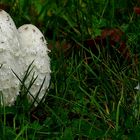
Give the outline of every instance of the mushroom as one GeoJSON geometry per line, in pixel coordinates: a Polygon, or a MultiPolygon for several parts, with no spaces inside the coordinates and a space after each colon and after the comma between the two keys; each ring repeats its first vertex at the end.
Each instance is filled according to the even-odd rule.
{"type": "Polygon", "coordinates": [[[0,104],[3,105],[9,106],[13,105],[19,93],[19,81],[18,79],[12,71],[13,70],[17,75],[21,76],[23,71],[21,70],[23,70],[20,59],[20,46],[18,31],[16,27],[14,22],[8,13],[7,14],[4,10],[0,10],[0,93],[1,97],[0,104]],[[18,65],[18,69],[17,67],[18,65]]]}
{"type": "Polygon", "coordinates": [[[31,101],[35,100],[32,98],[35,97],[36,99],[37,94],[44,79],[45,77],[45,81],[39,94],[37,98],[38,103],[44,96],[46,90],[49,86],[50,80],[50,72],[51,74],[50,65],[50,59],[48,55],[49,50],[47,47],[47,43],[43,35],[39,29],[35,26],[31,24],[26,24],[18,28],[20,39],[20,40],[22,47],[21,51],[22,51],[23,66],[24,71],[26,71],[29,65],[33,62],[33,66],[34,68],[32,72],[30,74],[27,80],[27,82],[25,82],[25,86],[29,84],[29,81],[34,73],[35,71],[34,79],[37,75],[37,78],[29,91],[30,91],[29,97],[30,101],[31,101]]]}
{"type": "Polygon", "coordinates": [[[138,85],[133,89],[135,89],[140,91],[140,84],[138,82],[138,85]]]}

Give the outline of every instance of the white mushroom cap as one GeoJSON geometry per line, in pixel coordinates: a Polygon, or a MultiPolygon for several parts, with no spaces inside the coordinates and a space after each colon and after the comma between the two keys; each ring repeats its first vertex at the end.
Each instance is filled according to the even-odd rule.
{"type": "MultiPolygon", "coordinates": [[[[46,77],[46,79],[41,91],[38,97],[38,101],[40,101],[44,95],[44,94],[46,90],[49,86],[50,80],[50,72],[51,74],[50,65],[50,59],[48,55],[49,49],[48,51],[47,44],[47,43],[43,35],[39,29],[33,25],[29,24],[27,24],[22,26],[18,29],[20,37],[20,41],[22,45],[22,53],[24,70],[27,70],[28,67],[34,60],[33,64],[34,68],[33,71],[35,72],[35,76],[39,75],[38,76],[38,77],[31,89],[30,92],[35,98],[36,96],[36,95],[43,81],[44,77],[46,77]]],[[[32,98],[30,95],[30,99],[32,100],[32,98]]],[[[30,76],[29,80],[31,78],[30,76]]]]}
{"type": "Polygon", "coordinates": [[[133,89],[139,90],[140,92],[140,83],[138,83],[138,85],[133,89]]]}
{"type": "MultiPolygon", "coordinates": [[[[20,52],[20,46],[18,32],[14,23],[14,22],[8,13],[7,14],[4,10],[0,10],[0,66],[1,64],[0,73],[0,92],[4,93],[2,95],[4,100],[3,100],[5,105],[12,105],[16,99],[17,96],[19,92],[19,81],[17,77],[13,74],[12,69],[17,75],[21,75],[22,71],[21,65],[19,60],[20,52]]],[[[2,104],[3,104],[2,100],[1,103],[2,104]]]]}

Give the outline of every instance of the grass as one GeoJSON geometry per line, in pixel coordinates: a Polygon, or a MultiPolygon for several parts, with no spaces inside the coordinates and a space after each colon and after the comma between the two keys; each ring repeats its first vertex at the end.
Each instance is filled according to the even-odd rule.
{"type": "MultiPolygon", "coordinates": [[[[90,39],[101,34],[102,28],[114,28],[116,27],[122,30],[126,33],[128,38],[126,43],[130,50],[133,57],[136,52],[139,57],[139,41],[140,19],[133,11],[133,6],[135,6],[136,1],[125,0],[116,2],[113,0],[95,0],[79,1],[75,0],[67,1],[64,0],[60,2],[56,0],[55,1],[27,0],[10,0],[12,1],[1,0],[0,5],[4,7],[12,16],[18,27],[23,24],[28,23],[35,24],[44,34],[52,48],[50,55],[51,59],[51,71],[52,69],[50,88],[44,103],[40,103],[37,107],[34,107],[24,98],[17,100],[17,104],[11,107],[0,106],[0,139],[5,140],[53,140],[82,140],[101,139],[105,140],[110,139],[124,139],[128,140],[135,139],[139,139],[140,123],[140,102],[139,91],[134,90],[135,85],[136,86],[139,79],[139,62],[136,66],[134,62],[130,64],[126,63],[121,64],[110,57],[100,50],[98,55],[96,55],[88,48],[84,47],[84,40],[90,39]]],[[[136,4],[138,7],[139,3],[136,4]]]]}

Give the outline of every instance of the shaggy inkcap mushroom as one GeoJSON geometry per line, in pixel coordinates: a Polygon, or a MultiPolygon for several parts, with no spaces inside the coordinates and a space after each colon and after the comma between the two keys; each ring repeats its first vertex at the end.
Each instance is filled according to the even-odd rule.
{"type": "Polygon", "coordinates": [[[20,54],[19,49],[20,51],[20,45],[18,36],[18,32],[14,23],[12,19],[9,14],[4,11],[5,10],[0,10],[0,96],[1,102],[0,104],[4,105],[9,106],[13,105],[19,92],[19,81],[12,71],[13,70],[17,75],[21,75],[22,74],[22,70],[20,62],[20,57],[19,59],[20,54]],[[18,69],[17,67],[18,65],[18,69]]]}
{"type": "MultiPolygon", "coordinates": [[[[40,93],[39,94],[37,99],[40,101],[44,95],[46,90],[49,86],[50,80],[50,72],[51,74],[50,65],[50,59],[48,55],[49,49],[48,51],[47,44],[47,43],[43,35],[39,29],[33,25],[29,24],[27,24],[22,26],[18,29],[20,37],[20,41],[22,45],[22,54],[24,70],[27,70],[28,66],[33,62],[34,69],[28,78],[31,79],[33,72],[35,72],[35,73],[34,77],[38,76],[36,80],[30,90],[30,92],[35,98],[36,96],[38,91],[45,77],[46,77],[45,81],[40,93]]],[[[33,100],[32,96],[29,95],[29,97],[31,101],[33,100]]],[[[29,79],[27,83],[26,81],[26,85],[28,85],[29,79]]]]}
{"type": "Polygon", "coordinates": [[[140,83],[138,83],[138,85],[133,89],[139,90],[140,92],[140,83]]]}

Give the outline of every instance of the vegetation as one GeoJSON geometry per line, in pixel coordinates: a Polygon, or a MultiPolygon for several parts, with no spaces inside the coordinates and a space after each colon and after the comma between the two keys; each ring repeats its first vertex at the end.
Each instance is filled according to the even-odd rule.
{"type": "MultiPolygon", "coordinates": [[[[26,98],[18,98],[14,106],[10,107],[0,106],[0,139],[5,140],[56,140],[88,140],[101,139],[106,140],[123,139],[128,140],[140,138],[140,98],[139,91],[135,90],[134,89],[140,79],[139,56],[140,20],[140,18],[138,14],[133,11],[134,7],[138,7],[140,4],[138,0],[118,0],[117,2],[114,0],[53,0],[54,1],[48,0],[0,0],[0,7],[9,12],[18,27],[23,24],[27,23],[31,23],[37,26],[44,34],[48,41],[48,45],[51,50],[50,54],[52,74],[50,88],[44,103],[40,103],[36,108],[32,104],[28,103],[26,98]],[[122,61],[123,54],[123,50],[118,52],[118,49],[114,49],[114,44],[112,45],[108,39],[106,45],[98,44],[92,43],[88,48],[86,43],[90,41],[102,36],[102,31],[105,29],[119,29],[126,35],[125,46],[129,51],[130,62],[126,57],[122,61]],[[113,53],[111,50],[113,47],[113,53]]],[[[23,94],[27,95],[27,91],[22,90],[23,94]]],[[[116,48],[120,40],[115,42],[116,48]]]]}

